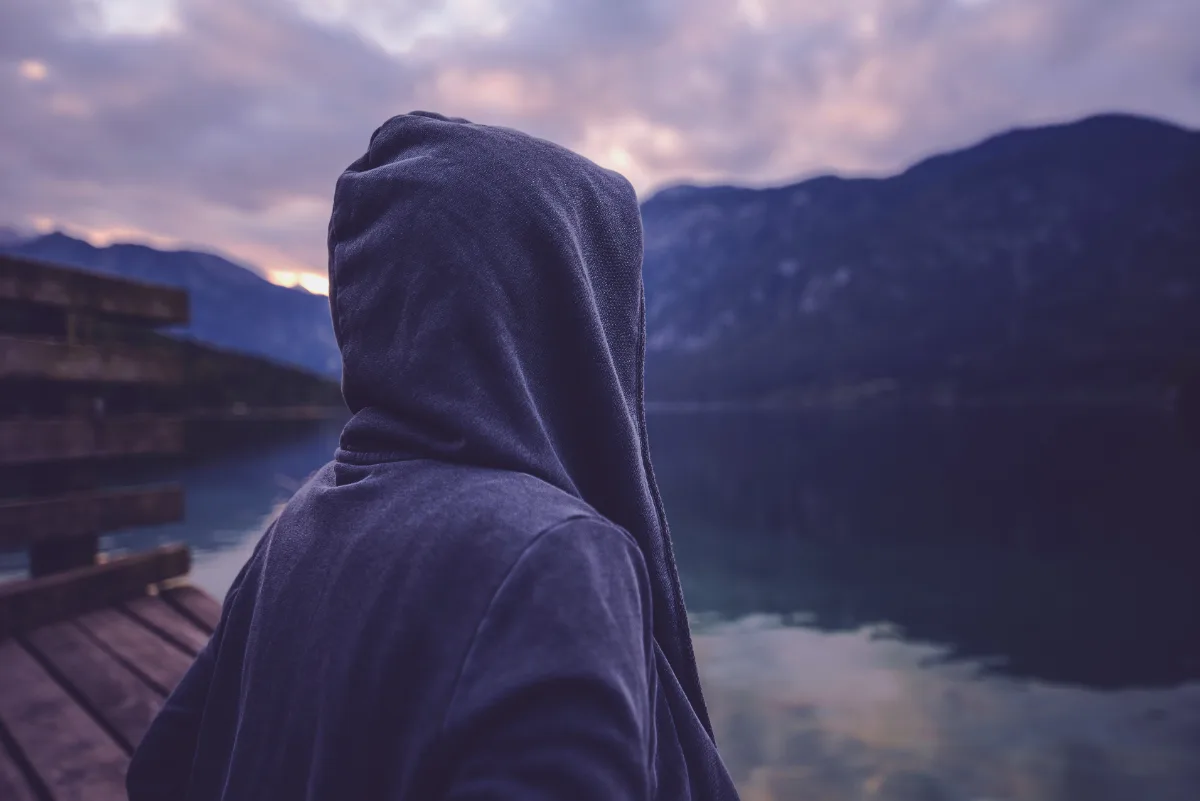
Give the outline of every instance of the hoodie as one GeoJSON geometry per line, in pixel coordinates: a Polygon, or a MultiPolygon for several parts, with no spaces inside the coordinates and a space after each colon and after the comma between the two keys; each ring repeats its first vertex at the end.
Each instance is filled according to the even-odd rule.
{"type": "Polygon", "coordinates": [[[651,799],[722,801],[738,797],[716,749],[698,677],[670,536],[649,458],[643,402],[644,320],[641,225],[635,192],[624,178],[554,144],[507,129],[419,111],[388,120],[337,182],[329,233],[330,306],[343,362],[342,392],[351,413],[333,460],[305,483],[265,534],[226,597],[219,627],[149,729],[130,766],[130,801],[335,801],[628,801],[651,799]]]}

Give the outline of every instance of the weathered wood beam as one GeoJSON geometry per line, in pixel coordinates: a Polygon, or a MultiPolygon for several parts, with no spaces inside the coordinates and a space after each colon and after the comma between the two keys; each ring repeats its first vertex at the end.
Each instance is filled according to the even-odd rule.
{"type": "Polygon", "coordinates": [[[105,315],[156,326],[186,324],[189,320],[189,299],[185,290],[150,284],[63,267],[20,257],[1,255],[0,260],[0,299],[105,315]]]}
{"type": "Polygon", "coordinates": [[[13,758],[6,751],[3,742],[0,742],[0,799],[7,801],[39,801],[38,797],[26,779],[21,769],[13,758]]]}
{"type": "Polygon", "coordinates": [[[90,799],[97,801],[119,801],[126,798],[124,778],[130,758],[114,740],[26,650],[14,640],[0,642],[0,708],[0,721],[53,800],[90,799]]]}
{"type": "Polygon", "coordinates": [[[102,608],[79,616],[76,621],[79,625],[131,670],[164,695],[170,693],[181,680],[193,661],[192,657],[133,618],[113,608],[102,608]]]}
{"type": "Polygon", "coordinates": [[[186,585],[163,590],[160,595],[169,603],[199,626],[207,633],[212,634],[218,626],[220,620],[222,609],[221,603],[203,591],[193,586],[186,585]]]}
{"type": "Polygon", "coordinates": [[[25,379],[64,382],[93,382],[151,384],[177,384],[183,381],[183,366],[178,354],[164,348],[115,344],[103,345],[74,345],[50,339],[0,337],[0,380],[25,379]]]}
{"type": "Polygon", "coordinates": [[[210,637],[210,632],[203,630],[188,616],[169,603],[161,596],[141,596],[122,605],[123,610],[163,638],[173,643],[191,656],[197,655],[207,643],[210,637]]]}
{"type": "Polygon", "coordinates": [[[51,544],[66,539],[83,537],[126,528],[165,524],[182,520],[184,513],[184,491],[179,484],[155,487],[72,493],[45,498],[29,499],[0,503],[0,551],[21,549],[38,544],[51,544]]]}
{"type": "Polygon", "coordinates": [[[95,534],[72,538],[55,542],[44,542],[33,545],[29,550],[29,575],[34,578],[96,564],[99,553],[99,537],[95,534]]]}
{"type": "Polygon", "coordinates": [[[162,703],[162,695],[101,646],[76,623],[65,621],[36,629],[25,635],[24,644],[38,656],[51,674],[81,697],[88,709],[114,736],[127,753],[132,753],[141,740],[162,703]]]}
{"type": "Polygon", "coordinates": [[[169,545],[148,552],[117,558],[105,563],[76,569],[32,579],[0,583],[0,639],[17,632],[65,619],[143,595],[148,587],[187,574],[190,568],[190,553],[185,545],[169,545]]]}
{"type": "Polygon", "coordinates": [[[184,450],[184,426],[177,418],[157,415],[129,415],[95,420],[79,417],[0,421],[0,465],[13,465],[95,458],[114,458],[138,455],[177,454],[184,450]]]}
{"type": "Polygon", "coordinates": [[[248,423],[271,422],[301,422],[335,420],[348,415],[344,406],[318,405],[268,407],[250,407],[242,404],[223,408],[192,409],[187,412],[187,417],[190,422],[244,422],[248,423]]]}

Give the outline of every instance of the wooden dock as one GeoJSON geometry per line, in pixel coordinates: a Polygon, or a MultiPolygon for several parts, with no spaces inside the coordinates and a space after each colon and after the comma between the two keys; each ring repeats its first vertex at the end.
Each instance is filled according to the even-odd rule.
{"type": "MultiPolygon", "coordinates": [[[[218,602],[182,581],[190,569],[190,552],[184,544],[110,558],[99,551],[99,537],[106,533],[183,519],[185,494],[178,485],[110,486],[104,480],[109,465],[134,459],[179,455],[186,449],[185,433],[188,360],[185,349],[156,342],[153,329],[188,321],[188,296],[181,291],[0,257],[0,552],[27,552],[29,577],[0,583],[0,801],[114,801],[125,798],[124,779],[129,758],[167,693],[175,686],[218,622],[218,602]]],[[[220,366],[222,357],[198,350],[198,357],[220,366]]]]}
{"type": "Polygon", "coordinates": [[[10,801],[118,801],[126,798],[124,780],[130,757],[167,694],[176,685],[213,630],[219,617],[219,604],[193,587],[183,586],[150,594],[142,594],[0,640],[0,799],[10,801]]]}
{"type": "Polygon", "coordinates": [[[186,495],[179,485],[114,486],[112,468],[137,459],[169,460],[187,453],[210,452],[344,414],[336,381],[289,366],[164,335],[160,329],[187,324],[190,314],[187,292],[0,255],[0,552],[27,553],[28,577],[0,582],[0,801],[114,801],[125,798],[124,779],[129,759],[166,695],[178,682],[215,627],[221,610],[214,599],[186,583],[191,557],[186,545],[168,545],[147,552],[112,556],[99,552],[101,535],[184,519],[186,495]]]}

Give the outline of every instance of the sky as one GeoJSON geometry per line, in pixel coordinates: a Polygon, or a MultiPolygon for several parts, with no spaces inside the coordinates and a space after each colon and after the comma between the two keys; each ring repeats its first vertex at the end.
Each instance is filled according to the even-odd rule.
{"type": "Polygon", "coordinates": [[[643,196],[675,183],[781,184],[822,173],[883,175],[896,171],[929,154],[964,146],[1006,128],[1072,120],[1098,112],[1131,111],[1200,129],[1200,0],[1,0],[0,19],[0,224],[36,231],[64,230],[100,245],[119,240],[212,250],[257,268],[272,280],[324,292],[326,226],[335,178],[365,149],[372,130],[393,114],[422,109],[513,127],[559,142],[627,175],[643,196]]]}

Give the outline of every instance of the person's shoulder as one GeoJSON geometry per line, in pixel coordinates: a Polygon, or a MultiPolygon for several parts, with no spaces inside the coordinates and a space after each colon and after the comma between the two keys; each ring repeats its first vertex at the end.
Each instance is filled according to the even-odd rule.
{"type": "Polygon", "coordinates": [[[649,580],[644,555],[632,537],[625,531],[609,521],[594,515],[585,515],[564,520],[541,531],[529,540],[509,570],[505,585],[526,584],[537,587],[536,593],[548,599],[552,605],[560,607],[571,598],[577,600],[583,595],[606,596],[614,593],[627,596],[626,601],[640,595],[649,607],[649,580]]]}
{"type": "Polygon", "coordinates": [[[457,469],[449,482],[455,499],[478,514],[496,520],[536,521],[548,526],[567,518],[599,515],[585,501],[535,476],[521,472],[472,468],[457,469]]]}
{"type": "Polygon", "coordinates": [[[452,530],[446,533],[464,550],[472,552],[483,558],[510,564],[542,538],[561,539],[563,531],[575,532],[609,530],[608,536],[627,536],[582,500],[548,483],[527,474],[501,471],[471,470],[459,475],[446,502],[453,510],[452,530]]]}
{"type": "Polygon", "coordinates": [[[464,593],[472,596],[471,606],[481,615],[505,617],[499,610],[515,603],[513,614],[545,615],[551,607],[558,613],[569,609],[581,621],[594,617],[581,612],[590,602],[610,611],[632,603],[638,608],[621,617],[638,618],[649,608],[649,586],[643,554],[631,536],[581,500],[532,476],[520,473],[463,469],[449,482],[453,489],[438,496],[444,510],[428,519],[433,525],[418,535],[425,541],[419,548],[426,576],[438,576],[441,589],[431,588],[433,595],[451,594],[454,604],[466,604],[464,593]]]}
{"type": "Polygon", "coordinates": [[[351,481],[338,482],[335,467],[322,468],[295,497],[283,514],[283,527],[291,538],[310,538],[314,547],[360,550],[382,564],[420,565],[423,574],[445,577],[450,584],[466,582],[479,587],[495,585],[540,538],[548,537],[556,552],[570,550],[574,541],[582,546],[597,538],[610,545],[629,536],[604,518],[586,502],[541,479],[525,473],[429,461],[414,460],[354,469],[351,481]]]}

